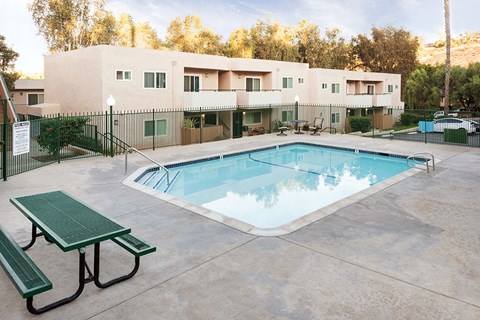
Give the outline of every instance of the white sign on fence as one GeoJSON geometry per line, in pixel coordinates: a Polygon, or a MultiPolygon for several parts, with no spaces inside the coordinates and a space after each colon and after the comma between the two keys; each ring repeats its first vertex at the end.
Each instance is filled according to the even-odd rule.
{"type": "Polygon", "coordinates": [[[15,122],[13,125],[13,155],[15,156],[23,154],[28,153],[30,148],[30,121],[24,121],[22,122],[15,122]]]}

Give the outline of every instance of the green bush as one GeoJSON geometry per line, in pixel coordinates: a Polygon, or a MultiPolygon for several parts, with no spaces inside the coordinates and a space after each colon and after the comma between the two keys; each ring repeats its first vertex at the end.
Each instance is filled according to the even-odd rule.
{"type": "Polygon", "coordinates": [[[371,129],[372,125],[371,120],[369,117],[349,117],[350,125],[353,133],[354,132],[361,131],[362,133],[367,132],[371,129]]]}
{"type": "Polygon", "coordinates": [[[433,121],[433,115],[431,114],[422,115],[418,115],[411,113],[402,113],[400,116],[400,121],[403,125],[407,126],[412,125],[418,125],[419,120],[420,121],[433,121]]]}
{"type": "Polygon", "coordinates": [[[47,148],[48,154],[57,156],[62,148],[71,144],[84,135],[84,129],[85,125],[89,119],[84,117],[76,117],[74,118],[60,118],[44,120],[40,122],[40,133],[37,139],[38,144],[43,150],[47,148]]]}

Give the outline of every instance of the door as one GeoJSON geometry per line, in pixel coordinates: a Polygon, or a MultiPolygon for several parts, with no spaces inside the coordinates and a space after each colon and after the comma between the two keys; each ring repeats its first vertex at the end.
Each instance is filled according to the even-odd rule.
{"type": "Polygon", "coordinates": [[[243,117],[243,113],[241,112],[233,112],[233,132],[232,138],[241,138],[242,136],[243,117]]]}

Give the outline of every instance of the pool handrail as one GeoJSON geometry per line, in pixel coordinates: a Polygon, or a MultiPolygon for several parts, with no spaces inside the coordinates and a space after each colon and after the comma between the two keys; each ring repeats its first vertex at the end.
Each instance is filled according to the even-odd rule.
{"type": "Polygon", "coordinates": [[[413,166],[409,163],[409,160],[413,160],[414,164],[414,166],[417,164],[423,164],[427,167],[426,168],[428,174],[430,172],[429,167],[429,161],[433,161],[432,162],[433,171],[435,171],[435,159],[433,154],[428,152],[418,152],[414,154],[407,157],[407,165],[413,166]],[[424,163],[420,163],[417,159],[425,160],[424,161],[424,163]]]}
{"type": "Polygon", "coordinates": [[[129,147],[126,149],[125,156],[125,174],[127,174],[128,170],[128,154],[134,151],[142,156],[148,160],[152,162],[160,168],[166,171],[167,179],[167,185],[169,185],[170,184],[169,171],[166,167],[156,161],[137,149],[133,147],[129,147]]]}

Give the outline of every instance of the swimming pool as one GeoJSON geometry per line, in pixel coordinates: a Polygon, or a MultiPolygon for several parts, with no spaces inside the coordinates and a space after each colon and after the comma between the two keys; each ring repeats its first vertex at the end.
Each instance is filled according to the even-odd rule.
{"type": "Polygon", "coordinates": [[[271,233],[276,234],[286,233],[320,218],[339,206],[332,205],[368,189],[377,190],[376,186],[382,185],[386,181],[411,169],[406,162],[406,157],[402,156],[355,150],[327,147],[303,143],[294,143],[278,146],[197,160],[168,166],[170,184],[167,183],[166,172],[157,168],[145,169],[134,174],[134,181],[139,189],[157,190],[156,194],[164,194],[163,199],[181,199],[182,206],[192,208],[197,212],[227,224],[240,225],[241,231],[247,229],[257,234],[271,233]],[[321,210],[329,206],[331,210],[321,210]]]}

